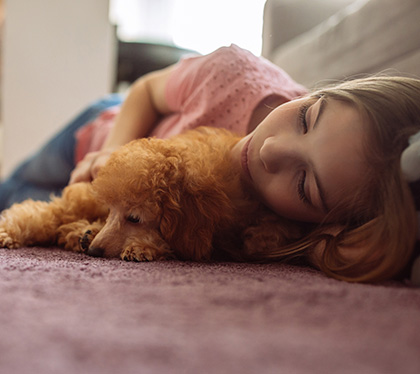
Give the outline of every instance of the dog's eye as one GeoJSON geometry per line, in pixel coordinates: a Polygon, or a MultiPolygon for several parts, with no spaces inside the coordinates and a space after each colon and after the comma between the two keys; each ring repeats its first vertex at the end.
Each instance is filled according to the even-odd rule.
{"type": "Polygon", "coordinates": [[[129,215],[127,218],[127,221],[131,223],[140,223],[141,221],[141,219],[137,216],[133,215],[129,215]]]}

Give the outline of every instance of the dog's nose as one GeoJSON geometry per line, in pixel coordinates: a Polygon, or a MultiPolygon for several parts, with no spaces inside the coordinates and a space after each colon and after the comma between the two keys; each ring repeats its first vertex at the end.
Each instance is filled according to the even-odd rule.
{"type": "Polygon", "coordinates": [[[104,249],[99,247],[90,247],[87,252],[88,255],[94,257],[102,257],[104,253],[104,249]]]}

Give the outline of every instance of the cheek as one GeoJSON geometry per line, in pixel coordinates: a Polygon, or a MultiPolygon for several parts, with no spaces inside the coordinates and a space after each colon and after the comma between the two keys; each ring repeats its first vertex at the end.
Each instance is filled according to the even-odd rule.
{"type": "Polygon", "coordinates": [[[260,184],[257,192],[258,196],[263,203],[276,213],[285,217],[292,215],[297,209],[297,205],[295,200],[292,196],[291,193],[277,177],[277,181],[273,181],[263,180],[260,184]]]}
{"type": "Polygon", "coordinates": [[[308,206],[301,202],[298,197],[294,197],[293,193],[281,188],[275,189],[268,189],[260,194],[260,198],[265,205],[273,211],[282,217],[296,221],[314,223],[321,222],[325,217],[325,215],[321,213],[315,212],[308,206]]]}

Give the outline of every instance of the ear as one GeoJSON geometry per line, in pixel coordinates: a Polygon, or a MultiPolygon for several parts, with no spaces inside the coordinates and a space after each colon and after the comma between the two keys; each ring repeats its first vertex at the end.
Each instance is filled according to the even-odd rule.
{"type": "Polygon", "coordinates": [[[184,193],[181,198],[183,200],[179,202],[171,199],[165,202],[163,209],[163,216],[161,222],[160,229],[164,238],[175,252],[177,256],[183,259],[196,260],[207,260],[211,258],[213,236],[217,226],[220,221],[229,215],[220,204],[213,203],[221,201],[205,194],[194,195],[184,193]]]}

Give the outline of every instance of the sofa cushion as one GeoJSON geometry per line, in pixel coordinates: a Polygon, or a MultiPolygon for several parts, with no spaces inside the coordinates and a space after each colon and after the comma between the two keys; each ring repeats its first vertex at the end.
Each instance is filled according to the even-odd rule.
{"type": "Polygon", "coordinates": [[[267,0],[264,9],[263,38],[262,55],[271,60],[271,54],[281,45],[301,34],[313,28],[348,5],[357,0],[309,0],[279,0],[267,0]]]}
{"type": "Polygon", "coordinates": [[[322,85],[331,80],[354,77],[361,74],[377,73],[387,69],[394,69],[391,74],[399,74],[408,73],[420,76],[420,65],[419,61],[420,47],[420,2],[416,0],[400,0],[397,5],[395,0],[360,0],[352,4],[311,30],[290,41],[277,49],[272,58],[273,62],[285,69],[298,82],[310,87],[322,85]]]}

